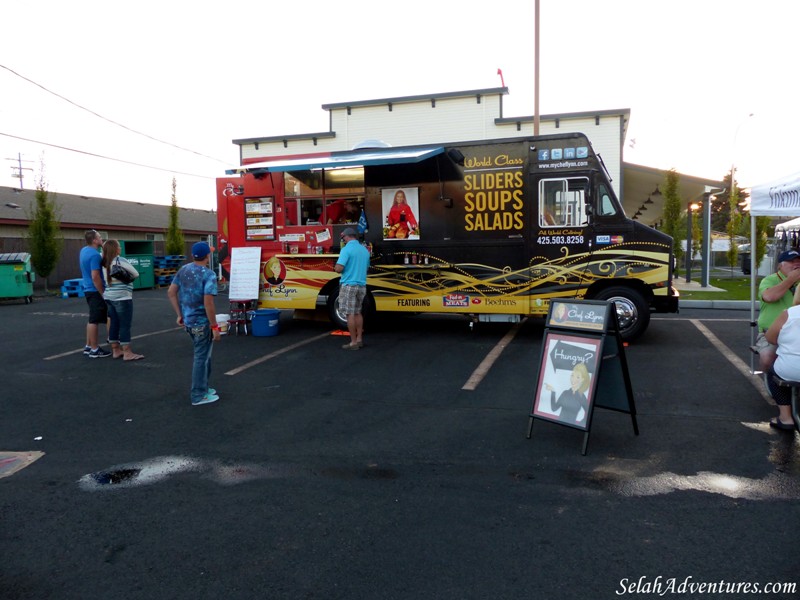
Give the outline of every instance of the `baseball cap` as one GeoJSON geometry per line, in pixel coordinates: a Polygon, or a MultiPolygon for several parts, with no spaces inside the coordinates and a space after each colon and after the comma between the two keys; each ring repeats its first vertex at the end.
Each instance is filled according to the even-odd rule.
{"type": "Polygon", "coordinates": [[[342,237],[346,236],[353,237],[358,237],[358,233],[357,232],[354,228],[350,227],[348,227],[343,230],[341,234],[342,237]]]}
{"type": "Polygon", "coordinates": [[[800,259],[800,252],[793,250],[788,250],[781,253],[779,257],[778,262],[792,261],[796,259],[800,259]]]}
{"type": "Polygon", "coordinates": [[[191,250],[193,258],[197,260],[204,259],[211,252],[211,248],[208,243],[204,242],[198,242],[193,245],[191,250]]]}

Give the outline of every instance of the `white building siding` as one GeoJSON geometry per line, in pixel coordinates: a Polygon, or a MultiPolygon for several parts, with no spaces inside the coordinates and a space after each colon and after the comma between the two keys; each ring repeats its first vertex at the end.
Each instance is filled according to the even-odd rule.
{"type": "MultiPolygon", "coordinates": [[[[614,116],[600,116],[598,124],[595,117],[559,119],[557,128],[555,119],[541,120],[540,125],[540,135],[546,135],[570,133],[583,133],[588,137],[595,151],[601,155],[612,179],[612,186],[617,196],[621,198],[621,174],[622,170],[621,149],[621,132],[620,115],[614,116]]],[[[523,123],[520,130],[513,124],[504,124],[495,127],[496,135],[490,137],[503,138],[533,136],[533,122],[523,123]]]]}
{"type": "MultiPolygon", "coordinates": [[[[282,139],[272,138],[254,143],[241,143],[242,160],[348,150],[366,140],[377,139],[394,146],[420,145],[486,139],[533,136],[533,125],[530,117],[526,117],[519,128],[515,122],[507,120],[499,124],[495,121],[502,117],[502,93],[481,94],[479,103],[476,94],[435,99],[435,107],[430,98],[416,97],[412,100],[397,99],[393,101],[380,101],[372,103],[357,103],[349,108],[339,105],[329,109],[332,137],[318,137],[315,142],[312,136],[289,136],[285,144],[282,139]]],[[[610,112],[600,115],[583,113],[579,116],[568,115],[541,119],[540,130],[541,135],[578,132],[586,134],[597,153],[601,155],[612,179],[612,185],[619,198],[621,193],[623,119],[627,119],[628,111],[610,112]]]]}
{"type": "Polygon", "coordinates": [[[317,138],[316,145],[312,139],[289,139],[286,145],[280,140],[258,143],[258,150],[253,143],[241,144],[241,157],[243,161],[253,159],[264,159],[270,157],[288,156],[330,152],[347,149],[341,146],[338,136],[334,137],[317,138]]]}
{"type": "Polygon", "coordinates": [[[415,102],[393,104],[391,112],[386,104],[352,108],[349,116],[345,108],[332,110],[332,128],[342,140],[343,149],[348,149],[365,139],[380,139],[394,146],[400,146],[482,139],[489,137],[495,128],[494,120],[500,113],[500,96],[482,97],[479,104],[474,97],[437,100],[434,108],[430,100],[415,102]]]}

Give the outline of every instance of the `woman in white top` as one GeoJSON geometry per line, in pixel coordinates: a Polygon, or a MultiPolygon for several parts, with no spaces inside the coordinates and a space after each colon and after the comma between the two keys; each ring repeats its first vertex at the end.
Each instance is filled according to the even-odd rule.
{"type": "Polygon", "coordinates": [[[772,344],[777,345],[777,357],[767,379],[770,390],[779,410],[779,416],[769,422],[771,427],[784,430],[794,430],[795,427],[791,412],[791,392],[790,388],[779,386],[773,381],[771,374],[775,373],[783,379],[793,381],[800,381],[800,304],[800,292],[795,297],[795,305],[784,311],[779,315],[765,334],[765,338],[772,344]]]}
{"type": "Polygon", "coordinates": [[[120,255],[121,249],[119,242],[113,239],[109,239],[104,243],[102,264],[103,268],[103,274],[106,285],[103,297],[108,307],[108,314],[110,321],[108,332],[111,345],[113,358],[122,358],[126,361],[143,359],[144,356],[133,352],[130,347],[133,310],[133,284],[123,282],[116,278],[111,276],[112,267],[117,264],[132,275],[134,279],[140,275],[129,261],[120,255]]]}

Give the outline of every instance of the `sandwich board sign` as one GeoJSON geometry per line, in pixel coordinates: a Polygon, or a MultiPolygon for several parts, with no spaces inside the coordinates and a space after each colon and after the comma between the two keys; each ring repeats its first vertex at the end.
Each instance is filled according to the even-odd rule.
{"type": "Polygon", "coordinates": [[[531,437],[534,420],[539,419],[584,431],[582,455],[586,455],[594,408],[605,408],[631,414],[634,434],[639,434],[631,383],[613,301],[571,300],[551,300],[546,323],[533,403],[530,414],[527,438],[531,437]]]}

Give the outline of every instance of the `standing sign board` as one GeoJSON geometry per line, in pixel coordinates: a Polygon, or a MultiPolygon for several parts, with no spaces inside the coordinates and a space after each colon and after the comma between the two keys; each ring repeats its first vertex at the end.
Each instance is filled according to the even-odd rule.
{"type": "Polygon", "coordinates": [[[261,253],[261,247],[236,247],[232,249],[230,275],[229,298],[237,300],[253,300],[258,298],[259,292],[261,253]]]}
{"type": "Polygon", "coordinates": [[[534,419],[540,419],[585,431],[582,454],[586,454],[594,409],[600,407],[631,414],[634,432],[639,435],[631,384],[617,321],[615,306],[612,302],[599,301],[553,300],[547,317],[534,401],[530,415],[527,438],[531,437],[534,419]]]}

